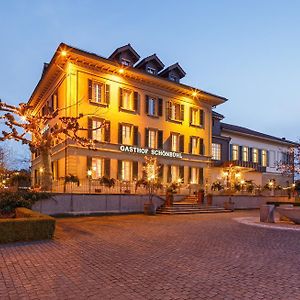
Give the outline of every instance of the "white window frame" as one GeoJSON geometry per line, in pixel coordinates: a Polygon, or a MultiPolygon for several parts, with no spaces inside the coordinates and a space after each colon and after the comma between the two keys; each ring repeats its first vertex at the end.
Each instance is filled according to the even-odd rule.
{"type": "Polygon", "coordinates": [[[133,126],[128,124],[122,124],[122,143],[125,145],[132,145],[133,143],[133,126]]]}
{"type": "Polygon", "coordinates": [[[200,153],[199,149],[200,145],[200,141],[199,137],[193,137],[195,136],[191,137],[191,154],[198,154],[200,153]]]}
{"type": "Polygon", "coordinates": [[[221,160],[221,157],[222,147],[220,143],[212,143],[212,159],[215,160],[221,160]]]}
{"type": "Polygon", "coordinates": [[[121,58],[121,64],[125,66],[131,66],[131,61],[130,60],[125,58],[121,58]]]}
{"type": "Polygon", "coordinates": [[[239,150],[239,145],[233,144],[232,145],[232,161],[238,161],[239,159],[239,154],[240,148],[239,150]]]}
{"type": "Polygon", "coordinates": [[[132,111],[134,110],[134,106],[133,91],[128,89],[122,89],[122,108],[126,110],[130,110],[132,111]],[[126,97],[125,96],[126,94],[126,97]],[[125,100],[126,99],[126,102],[125,100]]]}
{"type": "Polygon", "coordinates": [[[124,160],[123,159],[121,166],[121,176],[122,180],[127,181],[131,181],[132,177],[132,161],[124,160]]]}
{"type": "Polygon", "coordinates": [[[97,179],[102,177],[104,173],[104,159],[102,158],[92,158],[92,179],[97,179]]]}
{"type": "Polygon", "coordinates": [[[156,69],[155,69],[151,67],[147,67],[147,73],[154,75],[156,74],[156,69]]]}
{"type": "Polygon", "coordinates": [[[92,119],[92,139],[97,141],[102,142],[106,139],[105,138],[104,126],[102,126],[101,125],[102,123],[103,121],[92,119]],[[101,128],[100,128],[97,127],[99,127],[101,126],[101,128]],[[98,129],[97,129],[95,128],[99,128],[98,129]]]}
{"type": "Polygon", "coordinates": [[[178,182],[179,176],[179,166],[171,165],[171,182],[178,182]]]}
{"type": "Polygon", "coordinates": [[[149,97],[148,100],[148,115],[153,116],[157,116],[157,112],[158,108],[157,105],[158,107],[157,99],[153,97],[149,97]],[[151,104],[152,102],[152,106],[151,104]]]}
{"type": "Polygon", "coordinates": [[[191,125],[198,126],[200,126],[200,109],[195,108],[191,108],[191,125]]]}
{"type": "Polygon", "coordinates": [[[261,164],[263,167],[267,167],[267,150],[263,150],[265,149],[261,150],[261,164]]]}
{"type": "Polygon", "coordinates": [[[258,150],[257,148],[253,148],[252,151],[252,160],[254,163],[258,163],[259,159],[258,160],[259,155],[258,150]]]}
{"type": "Polygon", "coordinates": [[[170,108],[169,116],[170,120],[177,121],[182,121],[181,118],[181,104],[179,103],[173,102],[169,102],[170,108]]]}
{"type": "Polygon", "coordinates": [[[172,133],[171,136],[171,151],[178,152],[179,150],[179,143],[180,135],[176,133],[172,133]]]}
{"type": "Polygon", "coordinates": [[[190,179],[190,184],[198,184],[199,182],[199,168],[195,167],[191,167],[190,172],[191,172],[190,179]]]}
{"type": "Polygon", "coordinates": [[[157,130],[153,129],[149,129],[148,132],[148,147],[154,149],[158,148],[157,147],[157,130]]]}
{"type": "Polygon", "coordinates": [[[249,160],[249,147],[245,146],[243,146],[242,149],[242,161],[244,162],[248,162],[249,160]]]}

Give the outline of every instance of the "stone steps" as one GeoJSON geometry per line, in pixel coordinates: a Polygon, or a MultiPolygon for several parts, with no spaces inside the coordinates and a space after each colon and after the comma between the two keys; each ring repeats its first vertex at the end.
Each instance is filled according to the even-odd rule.
{"type": "Polygon", "coordinates": [[[198,205],[190,205],[184,204],[186,205],[180,205],[176,204],[170,207],[164,207],[157,209],[157,214],[191,214],[210,213],[230,212],[230,211],[223,208],[217,207],[204,207],[206,206],[201,207],[198,205]]]}

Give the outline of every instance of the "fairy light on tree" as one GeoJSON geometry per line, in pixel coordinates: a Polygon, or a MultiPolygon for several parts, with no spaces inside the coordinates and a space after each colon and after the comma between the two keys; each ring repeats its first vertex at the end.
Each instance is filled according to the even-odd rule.
{"type": "Polygon", "coordinates": [[[0,141],[11,140],[18,141],[25,145],[28,145],[31,152],[34,153],[39,153],[41,157],[41,166],[40,170],[44,170],[40,172],[41,180],[41,190],[51,190],[52,182],[51,157],[51,147],[56,143],[62,142],[66,139],[70,139],[82,146],[91,149],[95,149],[94,141],[86,137],[82,132],[87,132],[87,130],[97,130],[105,126],[106,122],[102,122],[97,128],[85,128],[80,125],[80,120],[85,117],[82,113],[77,117],[71,117],[59,116],[59,112],[66,108],[59,109],[52,113],[50,109],[41,116],[32,114],[34,108],[26,104],[22,103],[17,106],[11,105],[4,102],[0,102],[0,120],[2,120],[7,129],[2,131],[2,135],[0,137],[0,141]]]}

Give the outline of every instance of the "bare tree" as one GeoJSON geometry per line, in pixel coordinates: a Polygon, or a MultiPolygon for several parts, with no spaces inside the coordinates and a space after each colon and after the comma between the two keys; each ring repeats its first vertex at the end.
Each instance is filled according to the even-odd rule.
{"type": "Polygon", "coordinates": [[[11,140],[15,140],[29,146],[30,151],[33,153],[40,153],[43,171],[41,178],[41,186],[42,190],[51,190],[52,182],[51,159],[51,148],[55,142],[63,141],[67,138],[71,139],[77,143],[87,148],[94,149],[94,141],[87,138],[82,132],[89,130],[96,130],[105,126],[105,122],[103,122],[96,128],[86,128],[81,126],[79,121],[85,116],[81,114],[77,117],[71,117],[59,116],[59,112],[66,108],[59,109],[54,112],[50,109],[46,110],[46,113],[40,116],[31,114],[34,108],[26,104],[22,103],[17,106],[11,105],[0,101],[0,117],[8,129],[3,131],[0,137],[0,141],[11,140]]]}
{"type": "Polygon", "coordinates": [[[294,180],[296,175],[300,175],[300,144],[298,144],[298,145],[294,147],[290,147],[286,157],[287,158],[282,160],[277,163],[277,170],[278,170],[284,175],[293,177],[293,181],[294,180]]]}

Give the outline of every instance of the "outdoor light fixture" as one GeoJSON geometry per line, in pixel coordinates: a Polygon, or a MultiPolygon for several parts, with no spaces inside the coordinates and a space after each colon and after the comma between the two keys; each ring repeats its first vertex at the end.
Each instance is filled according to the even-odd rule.
{"type": "Polygon", "coordinates": [[[44,171],[43,167],[40,167],[39,170],[40,173],[43,173],[44,171]]]}
{"type": "Polygon", "coordinates": [[[193,91],[192,94],[193,97],[196,97],[198,93],[195,91],[193,91]]]}
{"type": "Polygon", "coordinates": [[[120,68],[119,71],[120,74],[123,74],[124,73],[124,69],[122,68],[120,68]]]}
{"type": "Polygon", "coordinates": [[[67,55],[67,51],[63,50],[61,52],[61,56],[65,57],[67,55]]]}
{"type": "Polygon", "coordinates": [[[242,186],[245,182],[245,180],[241,180],[241,181],[242,186]]]}
{"type": "Polygon", "coordinates": [[[92,170],[88,170],[87,173],[88,176],[91,176],[92,174],[92,170]]]}

